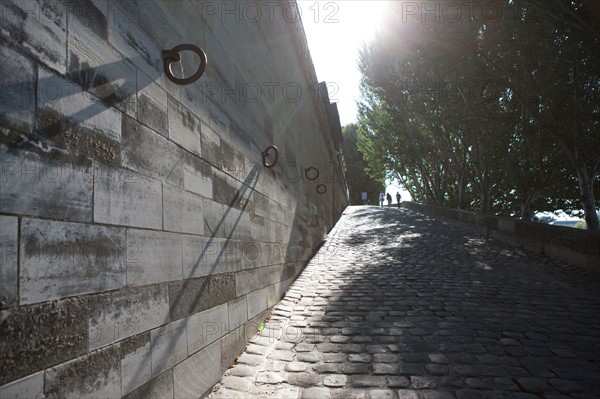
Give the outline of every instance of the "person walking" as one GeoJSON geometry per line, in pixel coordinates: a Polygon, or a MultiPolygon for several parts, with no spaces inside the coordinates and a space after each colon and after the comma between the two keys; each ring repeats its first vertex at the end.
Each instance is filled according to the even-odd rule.
{"type": "Polygon", "coordinates": [[[385,195],[382,191],[379,196],[380,206],[383,207],[384,199],[385,199],[385,195]]]}
{"type": "Polygon", "coordinates": [[[388,192],[387,194],[386,198],[387,196],[388,207],[390,207],[392,202],[392,198],[390,194],[388,192]]]}
{"type": "Polygon", "coordinates": [[[399,207],[401,200],[401,196],[399,192],[397,192],[396,197],[398,205],[399,207]]]}

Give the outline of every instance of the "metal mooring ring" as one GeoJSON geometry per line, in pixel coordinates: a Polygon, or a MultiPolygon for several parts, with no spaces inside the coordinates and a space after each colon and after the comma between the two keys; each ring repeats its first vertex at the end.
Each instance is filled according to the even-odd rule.
{"type": "Polygon", "coordinates": [[[327,191],[327,187],[323,184],[318,184],[316,188],[317,193],[322,194],[326,193],[327,191]]]}
{"type": "Polygon", "coordinates": [[[319,170],[316,168],[312,166],[310,167],[305,169],[305,176],[308,180],[313,181],[318,179],[319,175],[319,170]],[[310,170],[314,170],[316,172],[316,176],[315,174],[314,178],[310,178],[308,174],[310,170]]]}
{"type": "Polygon", "coordinates": [[[175,47],[171,50],[163,50],[161,55],[163,59],[164,72],[169,80],[178,85],[187,85],[192,83],[199,79],[205,71],[207,64],[207,54],[200,48],[192,44],[183,44],[175,47]],[[200,64],[198,70],[191,76],[187,78],[179,78],[175,77],[171,69],[171,63],[181,61],[180,51],[191,51],[197,54],[200,59],[200,64]]]}
{"type": "Polygon", "coordinates": [[[262,153],[263,165],[268,168],[270,168],[276,165],[278,161],[279,153],[278,148],[274,145],[269,145],[262,153]],[[274,150],[274,161],[269,164],[267,161],[267,157],[269,156],[270,150],[274,150]]]}

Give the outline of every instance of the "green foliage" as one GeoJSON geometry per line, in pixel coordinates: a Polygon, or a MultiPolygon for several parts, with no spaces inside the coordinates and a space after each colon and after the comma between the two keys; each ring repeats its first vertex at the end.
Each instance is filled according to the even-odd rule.
{"type": "Polygon", "coordinates": [[[349,124],[342,129],[344,140],[342,148],[346,162],[347,167],[346,178],[349,188],[351,205],[362,205],[361,192],[367,192],[367,204],[378,205],[378,201],[379,193],[384,190],[385,174],[385,170],[381,168],[377,169],[369,169],[367,162],[365,161],[363,153],[359,150],[357,141],[358,139],[358,126],[355,124],[349,124]]]}
{"type": "MultiPolygon", "coordinates": [[[[534,209],[544,210],[556,204],[584,207],[589,225],[597,224],[594,184],[600,173],[600,37],[588,14],[593,0],[567,2],[561,0],[515,2],[511,1],[483,0],[478,3],[481,11],[490,2],[500,17],[491,20],[482,12],[474,12],[456,22],[435,19],[431,14],[424,22],[418,14],[407,19],[403,2],[391,3],[387,19],[377,37],[361,51],[359,65],[362,74],[359,128],[359,145],[371,170],[385,169],[401,181],[416,201],[498,214],[514,215],[530,219],[534,209]]],[[[424,1],[420,8],[436,9],[435,5],[424,1]]]]}
{"type": "Polygon", "coordinates": [[[586,229],[587,228],[586,223],[586,222],[582,220],[582,221],[577,222],[574,226],[576,228],[582,229],[586,229]]]}

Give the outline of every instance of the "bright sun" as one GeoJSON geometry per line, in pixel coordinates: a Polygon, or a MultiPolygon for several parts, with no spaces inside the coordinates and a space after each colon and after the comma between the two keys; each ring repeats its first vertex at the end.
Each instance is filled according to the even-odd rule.
{"type": "Polygon", "coordinates": [[[330,101],[338,103],[341,121],[343,125],[356,120],[356,107],[355,102],[359,95],[358,84],[360,76],[357,66],[358,52],[364,42],[370,41],[383,19],[386,7],[395,0],[379,1],[375,0],[367,1],[356,1],[352,0],[330,1],[301,0],[297,2],[299,7],[311,54],[319,80],[328,82],[330,101]]]}

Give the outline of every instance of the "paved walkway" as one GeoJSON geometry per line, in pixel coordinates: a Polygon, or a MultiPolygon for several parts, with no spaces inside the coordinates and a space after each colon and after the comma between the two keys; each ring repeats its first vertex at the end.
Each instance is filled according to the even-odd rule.
{"type": "Polygon", "coordinates": [[[600,280],[598,276],[544,257],[520,251],[497,242],[485,240],[460,226],[426,218],[408,210],[371,207],[350,207],[330,234],[326,243],[276,307],[261,333],[253,338],[237,362],[214,388],[210,398],[397,398],[426,399],[517,398],[600,398],[600,280]]]}

